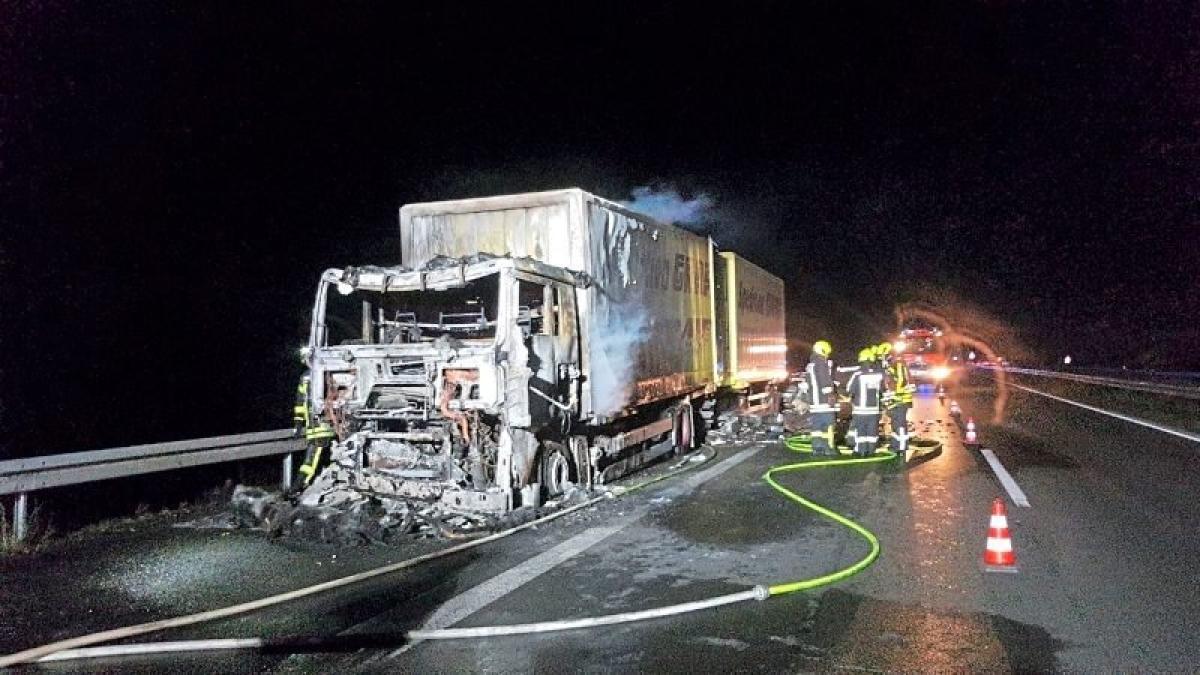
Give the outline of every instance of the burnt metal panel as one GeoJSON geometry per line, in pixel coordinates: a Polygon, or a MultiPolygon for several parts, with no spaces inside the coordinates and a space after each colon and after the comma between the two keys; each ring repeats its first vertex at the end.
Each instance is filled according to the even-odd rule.
{"type": "Polygon", "coordinates": [[[618,204],[577,189],[408,205],[400,211],[402,259],[407,267],[418,267],[438,256],[463,257],[479,252],[533,259],[590,275],[593,284],[576,294],[582,352],[581,365],[585,377],[581,394],[582,415],[602,419],[622,416],[635,407],[713,385],[713,338],[709,241],[690,232],[657,222],[618,204]]]}
{"type": "Polygon", "coordinates": [[[727,259],[723,254],[718,254],[713,257],[714,317],[714,338],[716,345],[716,352],[714,366],[717,383],[723,386],[728,383],[731,370],[731,360],[730,347],[728,263],[727,259]]]}

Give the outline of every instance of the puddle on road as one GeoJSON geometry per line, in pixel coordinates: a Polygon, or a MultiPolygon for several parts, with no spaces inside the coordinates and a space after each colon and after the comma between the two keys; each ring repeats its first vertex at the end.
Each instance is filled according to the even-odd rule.
{"type": "Polygon", "coordinates": [[[1060,670],[1056,654],[1064,645],[1040,627],[1014,621],[994,614],[939,611],[914,605],[878,600],[835,589],[811,600],[809,617],[804,623],[807,633],[802,635],[810,653],[817,651],[825,655],[813,666],[818,669],[864,668],[883,671],[928,672],[969,671],[1046,672],[1060,670]]]}
{"type": "Polygon", "coordinates": [[[1040,627],[981,612],[953,612],[876,599],[836,589],[820,593],[796,595],[685,616],[669,622],[635,625],[618,632],[598,632],[567,637],[562,641],[526,644],[524,653],[547,657],[582,647],[598,650],[592,662],[587,656],[573,661],[574,667],[587,672],[744,672],[1056,672],[1062,669],[1057,655],[1066,645],[1040,627]]]}
{"type": "Polygon", "coordinates": [[[802,534],[811,535],[819,531],[831,529],[829,522],[814,518],[767,488],[758,499],[723,499],[717,505],[692,503],[678,504],[675,508],[655,514],[652,521],[689,542],[739,550],[749,550],[764,544],[790,540],[802,534]]]}

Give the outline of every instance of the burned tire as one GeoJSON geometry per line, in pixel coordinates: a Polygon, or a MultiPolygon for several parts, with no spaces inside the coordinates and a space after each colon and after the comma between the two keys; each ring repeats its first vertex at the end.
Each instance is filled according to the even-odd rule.
{"type": "Polygon", "coordinates": [[[541,453],[540,466],[540,476],[543,494],[547,498],[554,498],[564,493],[574,482],[574,473],[572,464],[565,447],[557,443],[545,442],[541,453]]]}

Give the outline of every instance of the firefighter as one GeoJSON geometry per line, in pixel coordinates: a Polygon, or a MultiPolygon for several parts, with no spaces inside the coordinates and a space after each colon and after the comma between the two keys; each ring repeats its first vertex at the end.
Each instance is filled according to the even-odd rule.
{"type": "Polygon", "coordinates": [[[874,347],[870,347],[859,351],[859,370],[852,375],[847,387],[852,407],[851,411],[855,435],[854,442],[854,455],[861,457],[868,457],[874,454],[878,438],[878,431],[880,419],[880,404],[883,387],[883,374],[878,364],[874,347]]]}
{"type": "Polygon", "coordinates": [[[308,394],[310,382],[310,376],[306,373],[301,379],[297,388],[295,404],[293,410],[293,417],[294,435],[298,437],[305,431],[308,425],[308,415],[309,411],[308,402],[308,394]]]}
{"type": "MultiPolygon", "coordinates": [[[[915,386],[911,384],[906,363],[900,358],[889,358],[887,362],[886,372],[889,391],[885,397],[885,401],[891,428],[890,448],[903,460],[907,451],[909,437],[907,422],[907,413],[912,404],[915,386]]],[[[879,349],[885,349],[888,355],[891,351],[890,345],[880,344],[879,349]]]]}
{"type": "Polygon", "coordinates": [[[301,380],[297,388],[296,401],[293,410],[293,419],[297,434],[303,431],[306,441],[306,452],[305,459],[298,471],[303,477],[303,486],[309,486],[321,467],[323,460],[327,460],[329,447],[334,436],[333,430],[327,423],[314,421],[309,401],[310,377],[306,374],[301,380]]]}
{"type": "Polygon", "coordinates": [[[813,344],[809,363],[806,367],[806,381],[808,390],[813,456],[838,456],[834,444],[834,425],[838,406],[838,402],[831,370],[831,344],[825,340],[819,340],[813,344]]]}
{"type": "Polygon", "coordinates": [[[883,392],[881,398],[881,414],[886,411],[890,411],[894,398],[894,385],[891,374],[892,354],[893,348],[891,342],[884,342],[877,345],[873,348],[875,352],[880,369],[883,374],[883,392]]]}

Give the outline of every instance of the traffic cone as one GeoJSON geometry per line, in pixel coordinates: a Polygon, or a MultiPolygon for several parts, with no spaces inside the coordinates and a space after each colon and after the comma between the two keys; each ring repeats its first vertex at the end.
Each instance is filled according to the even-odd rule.
{"type": "Polygon", "coordinates": [[[1003,498],[994,499],[991,512],[984,556],[985,570],[993,572],[1017,572],[1015,554],[1010,533],[1008,528],[1006,508],[1003,498]]]}
{"type": "Polygon", "coordinates": [[[969,418],[966,427],[965,441],[966,445],[973,446],[978,444],[976,428],[973,418],[969,418]]]}
{"type": "Polygon", "coordinates": [[[949,411],[951,415],[956,417],[961,415],[961,409],[956,400],[951,400],[949,411]]]}

